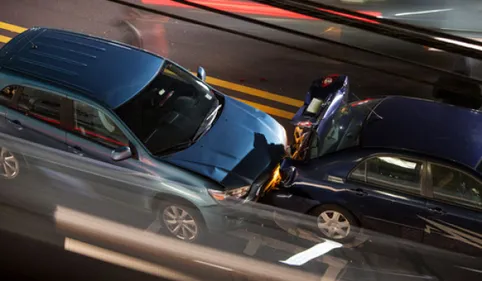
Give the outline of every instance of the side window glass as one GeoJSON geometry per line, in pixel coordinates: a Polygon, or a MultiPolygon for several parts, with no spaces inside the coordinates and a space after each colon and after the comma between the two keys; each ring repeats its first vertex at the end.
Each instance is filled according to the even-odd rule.
{"type": "Polygon", "coordinates": [[[366,181],[371,184],[383,186],[393,189],[395,189],[416,194],[420,194],[421,190],[421,175],[423,168],[423,162],[414,160],[405,159],[400,157],[388,156],[381,156],[369,159],[366,163],[366,181]]]}
{"type": "Polygon", "coordinates": [[[114,148],[121,146],[127,146],[128,142],[127,138],[111,119],[101,111],[85,103],[74,101],[74,129],[76,133],[81,135],[84,137],[109,147],[114,148]]]}
{"type": "Polygon", "coordinates": [[[25,87],[22,92],[19,98],[18,105],[18,109],[25,114],[42,121],[56,126],[60,126],[60,121],[61,103],[62,97],[45,91],[31,88],[25,87]]]}
{"type": "Polygon", "coordinates": [[[8,86],[3,89],[0,93],[0,105],[9,105],[12,101],[13,100],[15,95],[19,92],[20,87],[19,86],[11,85],[13,86],[8,86]]]}
{"type": "Polygon", "coordinates": [[[350,179],[353,180],[365,182],[366,180],[366,176],[365,178],[366,172],[366,168],[367,162],[365,161],[357,166],[351,173],[349,176],[350,179]]]}
{"type": "Polygon", "coordinates": [[[450,201],[459,204],[482,208],[482,185],[480,181],[469,175],[461,171],[444,166],[433,164],[431,164],[431,169],[433,188],[433,194],[434,198],[450,201]]]}

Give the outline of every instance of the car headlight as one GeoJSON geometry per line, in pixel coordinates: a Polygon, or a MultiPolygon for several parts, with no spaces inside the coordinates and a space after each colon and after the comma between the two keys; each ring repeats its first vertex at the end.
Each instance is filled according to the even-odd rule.
{"type": "Polygon", "coordinates": [[[209,194],[215,199],[218,201],[222,201],[230,198],[234,199],[238,199],[244,197],[249,191],[251,186],[247,185],[239,188],[222,191],[210,189],[208,189],[209,194]]]}

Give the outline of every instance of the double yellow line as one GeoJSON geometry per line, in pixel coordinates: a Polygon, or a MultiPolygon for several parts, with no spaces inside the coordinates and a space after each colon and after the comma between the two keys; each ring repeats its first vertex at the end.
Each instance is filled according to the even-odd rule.
{"type": "MultiPolygon", "coordinates": [[[[296,108],[302,107],[303,101],[276,94],[250,87],[238,84],[212,77],[207,77],[206,81],[208,84],[251,96],[290,106],[296,108]]],[[[294,114],[293,112],[262,104],[239,98],[236,99],[265,112],[271,115],[287,119],[291,119],[294,114]]],[[[28,29],[26,28],[4,22],[0,21],[0,33],[2,29],[14,33],[21,33],[28,29]]],[[[0,43],[8,43],[12,38],[0,34],[0,43]]]]}
{"type": "MultiPolygon", "coordinates": [[[[25,31],[27,29],[22,27],[21,27],[3,22],[0,21],[0,29],[6,30],[15,33],[21,33],[25,31]]],[[[0,42],[2,43],[6,43],[11,40],[11,38],[0,34],[0,42]]]]}

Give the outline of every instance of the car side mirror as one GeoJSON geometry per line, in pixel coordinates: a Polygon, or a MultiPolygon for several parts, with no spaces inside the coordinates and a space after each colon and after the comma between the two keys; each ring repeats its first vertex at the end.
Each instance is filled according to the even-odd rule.
{"type": "Polygon", "coordinates": [[[197,73],[197,77],[203,81],[207,80],[206,79],[206,73],[203,67],[199,66],[201,67],[198,67],[197,73]]]}
{"type": "Polygon", "coordinates": [[[112,160],[117,161],[121,161],[129,158],[132,157],[132,152],[129,146],[122,146],[113,150],[111,156],[112,160]]]}

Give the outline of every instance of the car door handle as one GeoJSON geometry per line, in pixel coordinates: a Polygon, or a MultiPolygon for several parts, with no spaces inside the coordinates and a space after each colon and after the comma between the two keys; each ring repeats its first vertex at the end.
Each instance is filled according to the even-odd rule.
{"type": "Polygon", "coordinates": [[[445,214],[446,213],[442,208],[438,207],[429,207],[428,209],[431,213],[435,213],[441,215],[445,214]]]}
{"type": "Polygon", "coordinates": [[[79,156],[84,156],[84,155],[81,148],[77,146],[69,146],[69,150],[73,153],[79,156]]]}
{"type": "Polygon", "coordinates": [[[350,189],[351,192],[355,193],[355,195],[362,197],[362,196],[366,196],[368,193],[362,189],[360,188],[356,188],[358,189],[350,189]]]}
{"type": "Polygon", "coordinates": [[[16,129],[18,130],[22,130],[23,128],[23,127],[20,121],[16,120],[13,120],[7,119],[10,124],[16,129]]]}

